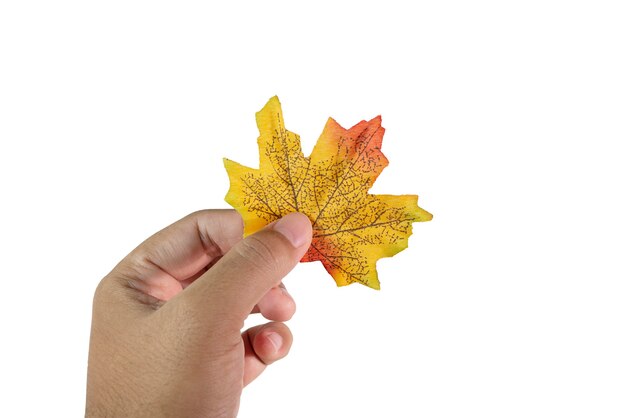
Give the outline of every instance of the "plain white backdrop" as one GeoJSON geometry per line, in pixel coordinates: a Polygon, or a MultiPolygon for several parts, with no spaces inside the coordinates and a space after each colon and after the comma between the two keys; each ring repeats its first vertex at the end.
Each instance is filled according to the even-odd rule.
{"type": "Polygon", "coordinates": [[[420,204],[435,215],[432,222],[415,225],[408,250],[379,263],[381,292],[356,285],[338,289],[319,263],[300,264],[285,280],[299,307],[290,325],[295,337],[292,353],[244,391],[240,417],[626,417],[626,152],[626,11],[621,1],[590,1],[284,2],[46,1],[5,1],[0,4],[0,260],[1,271],[0,417],[82,416],[92,295],[98,281],[128,252],[151,233],[199,208],[224,208],[228,182],[221,157],[257,166],[255,113],[276,93],[282,101],[287,128],[300,134],[307,155],[330,115],[345,127],[381,114],[387,131],[382,148],[390,162],[372,192],[420,194],[420,204]]]}

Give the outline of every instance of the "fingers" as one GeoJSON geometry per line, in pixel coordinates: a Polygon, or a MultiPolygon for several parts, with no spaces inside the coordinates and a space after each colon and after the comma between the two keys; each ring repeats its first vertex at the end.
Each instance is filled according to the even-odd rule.
{"type": "Polygon", "coordinates": [[[293,339],[292,335],[289,329],[285,324],[278,322],[273,322],[267,324],[254,327],[247,330],[242,334],[245,349],[244,362],[244,369],[243,384],[245,386],[258,377],[267,365],[285,357],[288,353],[291,347],[293,339]]]}
{"type": "Polygon", "coordinates": [[[262,297],[253,310],[252,313],[260,313],[267,319],[274,321],[287,321],[294,315],[296,308],[295,302],[283,284],[281,282],[278,286],[271,289],[262,297]]]}
{"type": "MultiPolygon", "coordinates": [[[[240,330],[244,320],[266,293],[278,285],[283,277],[297,264],[309,247],[311,239],[311,223],[305,215],[298,213],[292,213],[234,245],[215,265],[192,284],[178,298],[179,302],[193,307],[202,318],[217,318],[218,324],[240,330]]],[[[274,298],[280,296],[268,296],[274,298]]]]}
{"type": "Polygon", "coordinates": [[[167,301],[188,285],[241,239],[243,234],[243,223],[239,214],[233,210],[203,210],[191,214],[155,234],[142,243],[125,258],[116,269],[120,271],[133,287],[162,301],[167,301]]]}

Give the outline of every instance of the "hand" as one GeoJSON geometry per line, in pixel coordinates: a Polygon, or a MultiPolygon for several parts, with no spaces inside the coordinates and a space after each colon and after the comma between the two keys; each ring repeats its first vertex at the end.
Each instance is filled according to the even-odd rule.
{"type": "Polygon", "coordinates": [[[101,281],[94,298],[87,387],[86,416],[179,417],[233,417],[237,414],[242,388],[253,380],[271,363],[286,356],[292,343],[292,335],[283,321],[290,319],[295,310],[295,304],[280,281],[300,260],[311,243],[311,225],[307,217],[298,213],[290,214],[243,240],[242,218],[232,210],[214,210],[194,213],[155,234],[130,253],[101,281]],[[246,316],[256,312],[273,321],[241,332],[246,316]]]}

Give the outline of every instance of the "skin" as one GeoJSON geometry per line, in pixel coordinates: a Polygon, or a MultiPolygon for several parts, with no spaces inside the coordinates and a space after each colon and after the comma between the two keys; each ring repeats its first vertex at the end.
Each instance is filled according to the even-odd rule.
{"type": "Polygon", "coordinates": [[[244,239],[242,218],[233,210],[207,210],[194,213],[153,235],[124,258],[99,284],[94,297],[87,386],[86,417],[236,417],[242,389],[261,374],[266,366],[286,356],[292,344],[292,333],[283,322],[291,318],[295,311],[295,303],[280,281],[300,260],[310,245],[311,225],[305,214],[293,213],[244,239]],[[271,322],[242,331],[245,318],[252,313],[260,313],[271,322]]]}

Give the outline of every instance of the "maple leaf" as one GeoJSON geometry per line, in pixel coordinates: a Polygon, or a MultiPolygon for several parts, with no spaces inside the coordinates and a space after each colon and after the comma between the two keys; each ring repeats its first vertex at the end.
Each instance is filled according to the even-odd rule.
{"type": "Polygon", "coordinates": [[[277,97],[273,97],[255,116],[260,133],[258,140],[260,159],[260,169],[246,167],[228,159],[223,160],[230,179],[230,188],[225,199],[242,215],[244,222],[244,235],[248,235],[291,212],[302,212],[312,221],[313,233],[312,243],[301,262],[320,261],[339,286],[357,282],[379,290],[376,266],[377,259],[392,256],[406,248],[412,231],[412,223],[431,220],[432,215],[418,206],[416,195],[376,195],[367,193],[382,170],[389,164],[380,149],[384,132],[380,116],[368,121],[362,121],[347,131],[330,117],[309,158],[303,156],[299,136],[285,129],[281,106],[277,97]]]}

